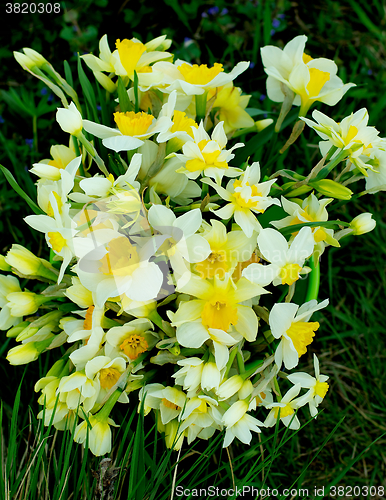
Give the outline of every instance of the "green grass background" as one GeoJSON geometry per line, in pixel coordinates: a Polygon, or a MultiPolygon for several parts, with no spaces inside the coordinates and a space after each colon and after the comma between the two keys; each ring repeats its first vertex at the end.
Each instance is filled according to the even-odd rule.
{"type": "MultiPolygon", "coordinates": [[[[112,48],[116,39],[139,37],[143,42],[164,33],[174,40],[171,50],[178,57],[196,63],[222,62],[228,69],[241,60],[251,60],[255,65],[237,79],[236,84],[252,96],[250,106],[269,112],[278,112],[278,106],[264,98],[266,80],[259,54],[260,47],[266,44],[282,46],[298,34],[305,34],[309,37],[306,49],[311,56],[332,58],[338,63],[340,78],[357,84],[334,109],[321,105],[316,106],[337,121],[363,106],[369,110],[370,121],[385,137],[386,83],[386,16],[383,2],[317,0],[313,3],[281,1],[218,0],[214,2],[169,0],[163,1],[112,2],[94,1],[61,2],[61,14],[9,14],[1,35],[0,63],[0,163],[9,168],[31,198],[36,199],[34,177],[27,171],[33,162],[49,157],[49,146],[67,140],[54,121],[57,100],[44,93],[43,85],[34,80],[13,60],[12,52],[26,46],[39,50],[61,73],[64,58],[75,70],[76,52],[97,51],[99,38],[107,32],[112,48]],[[15,105],[15,92],[20,101],[15,105]]],[[[320,299],[330,298],[330,307],[317,317],[322,325],[303,360],[301,367],[312,373],[312,353],[318,353],[322,372],[330,376],[330,386],[321,415],[296,434],[266,430],[248,448],[238,442],[231,445],[229,453],[221,449],[221,436],[209,443],[203,442],[182,451],[175,480],[186,487],[215,485],[230,489],[231,485],[253,484],[257,486],[310,488],[332,485],[386,486],[386,397],[385,366],[386,280],[385,276],[386,242],[385,193],[380,193],[340,206],[339,217],[347,221],[362,212],[373,212],[378,225],[372,233],[343,240],[341,249],[329,248],[322,257],[320,299]]],[[[98,471],[100,462],[73,443],[69,434],[42,428],[36,417],[39,409],[33,383],[45,373],[54,360],[51,353],[25,368],[9,366],[5,358],[9,343],[5,336],[0,344],[1,360],[2,434],[1,455],[3,475],[0,498],[57,499],[106,498],[94,492],[98,481],[90,471],[98,471]]],[[[111,456],[116,474],[115,498],[169,498],[178,454],[165,451],[160,436],[155,447],[156,434],[151,421],[138,419],[133,406],[115,420],[128,422],[121,427],[111,456]]],[[[44,258],[45,244],[40,236],[30,231],[22,219],[30,210],[1,176],[0,181],[0,226],[2,255],[15,242],[25,245],[44,258]]],[[[301,139],[282,156],[274,167],[307,172],[319,159],[316,134],[306,129],[301,139]]],[[[304,411],[302,423],[308,418],[304,411]]]]}

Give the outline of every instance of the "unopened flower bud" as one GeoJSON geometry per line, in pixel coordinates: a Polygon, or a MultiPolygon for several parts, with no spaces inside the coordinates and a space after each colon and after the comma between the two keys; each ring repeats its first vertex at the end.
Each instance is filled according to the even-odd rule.
{"type": "Polygon", "coordinates": [[[79,136],[82,132],[83,124],[82,117],[80,113],[73,102],[71,102],[68,108],[58,108],[56,115],[56,119],[63,131],[75,136],[79,136]]]}
{"type": "Polygon", "coordinates": [[[332,197],[338,199],[347,200],[351,199],[353,193],[350,189],[343,185],[330,179],[320,179],[322,180],[309,182],[309,185],[316,189],[320,193],[326,196],[332,197]]]}
{"type": "Polygon", "coordinates": [[[376,221],[372,218],[373,214],[369,213],[362,213],[353,219],[349,227],[353,230],[353,235],[359,235],[364,234],[373,230],[376,225],[376,221]]]}

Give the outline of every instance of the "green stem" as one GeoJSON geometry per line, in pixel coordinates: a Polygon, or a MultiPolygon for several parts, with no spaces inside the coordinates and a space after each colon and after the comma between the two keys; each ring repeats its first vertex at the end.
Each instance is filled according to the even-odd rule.
{"type": "Polygon", "coordinates": [[[238,350],[236,357],[237,359],[237,363],[240,375],[245,373],[245,371],[244,362],[241,354],[238,350]]]}
{"type": "Polygon", "coordinates": [[[308,289],[306,297],[305,302],[318,298],[319,289],[320,283],[320,267],[319,260],[315,266],[314,261],[315,259],[311,258],[309,264],[311,268],[311,272],[309,275],[309,280],[308,289]]]}
{"type": "Polygon", "coordinates": [[[37,123],[37,116],[35,115],[33,115],[33,123],[32,121],[33,127],[33,131],[34,141],[35,151],[38,152],[38,140],[37,123]]]}
{"type": "Polygon", "coordinates": [[[318,174],[313,180],[313,181],[317,181],[325,178],[332,170],[336,166],[347,157],[347,151],[343,150],[337,155],[337,157],[325,166],[322,169],[318,174]]]}
{"type": "Polygon", "coordinates": [[[224,379],[228,378],[227,377],[234,360],[238,352],[238,348],[236,347],[230,352],[229,357],[229,359],[226,366],[226,370],[224,375],[224,379]]]}
{"type": "MultiPolygon", "coordinates": [[[[77,138],[75,137],[77,136],[72,136],[72,138],[74,146],[76,156],[79,157],[81,154],[77,138]]],[[[81,161],[79,169],[82,177],[86,176],[85,175],[85,174],[82,162],[81,161]]]]}
{"type": "Polygon", "coordinates": [[[196,119],[197,123],[201,123],[200,122],[205,120],[206,111],[207,97],[207,92],[206,90],[203,94],[195,96],[196,108],[196,119]]]}

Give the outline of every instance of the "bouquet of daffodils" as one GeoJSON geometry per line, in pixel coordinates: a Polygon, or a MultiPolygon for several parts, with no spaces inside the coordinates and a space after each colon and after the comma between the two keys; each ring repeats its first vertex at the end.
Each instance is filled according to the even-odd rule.
{"type": "Polygon", "coordinates": [[[71,430],[75,441],[87,445],[95,456],[111,452],[114,421],[114,406],[135,400],[145,415],[152,413],[168,447],[179,450],[185,440],[208,439],[217,431],[224,431],[224,448],[236,438],[249,445],[253,434],[280,421],[291,429],[299,429],[298,409],[307,405],[313,418],[328,390],[327,376],[320,374],[318,358],[314,354],[314,374],[295,371],[320,325],[310,317],[328,305],[328,299],[318,302],[319,260],[327,246],[339,246],[339,240],[350,234],[361,234],[375,228],[371,213],[361,213],[353,221],[331,220],[327,209],[360,195],[386,189],[386,142],[369,122],[364,108],[338,122],[316,110],[310,119],[304,117],[315,101],[334,106],[353,84],[343,84],[334,61],[304,54],[306,36],[297,36],[282,49],[268,45],[261,50],[269,99],[282,104],[276,123],[270,119],[254,122],[259,110],[247,108],[250,97],[232,83],[250,64],[240,61],[232,70],[217,62],[211,67],[174,60],[165,35],[143,44],[137,38],[118,40],[112,53],[106,36],[101,37],[99,57],[89,54],[79,57],[78,74],[82,94],[75,91],[71,68],[66,62],[64,79],[40,53],[28,48],[14,54],[18,62],[59,97],[63,106],[55,113],[58,126],[67,134],[66,145],[52,145],[49,158],[34,164],[30,171],[37,177],[37,204],[27,196],[3,166],[2,171],[35,212],[24,219],[31,228],[44,234],[47,245],[46,260],[15,243],[0,261],[0,327],[18,343],[8,351],[7,360],[14,365],[30,363],[54,348],[57,360],[35,387],[45,425],[71,430]],[[273,148],[279,132],[292,121],[296,122],[281,151],[289,147],[308,124],[321,138],[319,163],[304,174],[289,170],[272,171],[279,153],[273,148]],[[267,166],[249,160],[248,155],[271,140],[272,156],[267,166]],[[235,137],[249,138],[244,154],[235,137]],[[93,84],[83,69],[84,62],[96,77],[93,84]],[[356,195],[346,186],[357,181],[360,189],[356,195]],[[20,277],[29,287],[21,289],[20,277]]]}

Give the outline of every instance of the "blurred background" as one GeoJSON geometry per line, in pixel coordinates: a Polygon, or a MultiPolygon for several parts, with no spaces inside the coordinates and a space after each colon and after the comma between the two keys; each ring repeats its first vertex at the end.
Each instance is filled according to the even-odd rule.
{"type": "MultiPolygon", "coordinates": [[[[381,137],[385,136],[386,86],[386,7],[382,1],[346,0],[315,0],[310,9],[306,2],[280,1],[219,0],[213,1],[191,0],[135,1],[60,1],[60,13],[2,14],[3,24],[0,36],[0,163],[11,170],[19,183],[32,199],[36,199],[35,177],[27,171],[33,163],[49,157],[49,147],[67,140],[55,121],[56,108],[62,104],[44,85],[22,69],[13,58],[12,52],[27,46],[37,50],[62,74],[65,59],[75,71],[78,53],[98,53],[98,42],[107,33],[111,49],[115,49],[115,40],[136,37],[145,42],[162,34],[173,40],[171,51],[179,58],[198,64],[220,62],[229,70],[240,60],[252,61],[250,67],[234,83],[252,96],[249,107],[261,109],[262,113],[278,113],[279,107],[266,98],[266,78],[260,58],[260,47],[269,44],[282,47],[296,35],[308,35],[306,50],[313,57],[327,57],[335,60],[339,67],[338,75],[345,81],[357,83],[334,108],[317,104],[318,109],[339,121],[354,111],[366,106],[370,116],[369,124],[378,128],[381,137]]],[[[302,361],[308,363],[307,371],[312,372],[312,353],[318,353],[323,373],[330,376],[330,388],[323,405],[323,412],[288,442],[270,472],[275,481],[286,484],[298,476],[298,486],[321,486],[333,483],[344,485],[385,485],[386,455],[385,341],[386,305],[386,240],[385,193],[372,194],[340,207],[342,219],[349,220],[362,212],[373,212],[378,225],[372,233],[344,239],[341,248],[329,248],[322,257],[320,299],[330,298],[330,306],[318,319],[321,324],[318,334],[302,361]]],[[[4,254],[15,242],[34,250],[40,257],[45,257],[45,245],[38,233],[32,233],[22,218],[30,213],[28,207],[0,174],[0,253],[4,254]]],[[[283,154],[276,167],[308,172],[320,159],[316,134],[307,128],[300,140],[283,154]]],[[[24,371],[23,367],[11,367],[2,359],[0,373],[9,383],[2,389],[5,414],[10,414],[16,389],[24,371]]],[[[36,381],[45,368],[40,360],[28,367],[22,391],[22,403],[36,415],[39,410],[30,380],[36,381]]],[[[234,444],[232,453],[236,456],[246,451],[234,444]]],[[[7,340],[1,348],[3,358],[9,346],[7,340]]]]}

